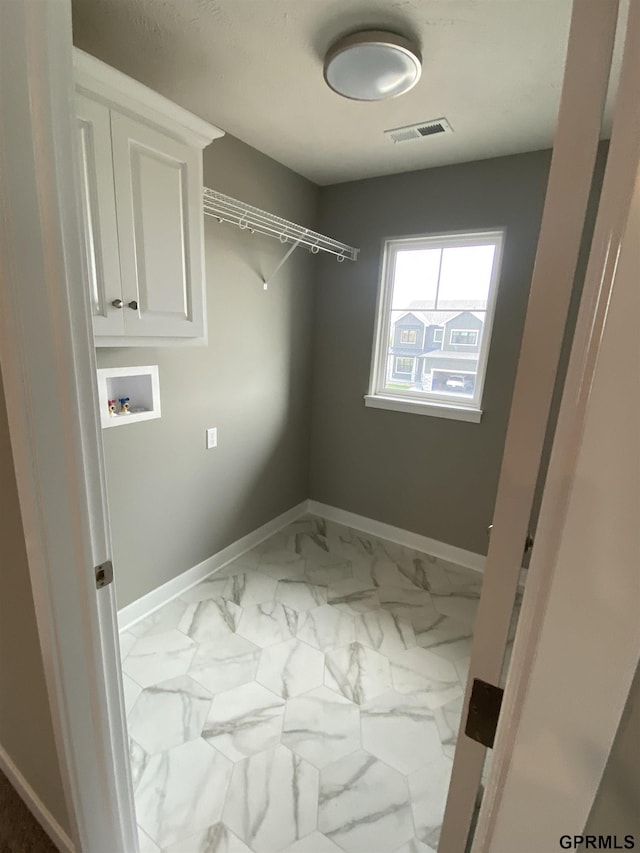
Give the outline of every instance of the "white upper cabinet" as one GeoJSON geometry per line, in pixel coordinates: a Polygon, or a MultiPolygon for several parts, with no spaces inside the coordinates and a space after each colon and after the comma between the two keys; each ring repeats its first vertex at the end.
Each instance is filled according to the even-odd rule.
{"type": "Polygon", "coordinates": [[[80,171],[91,301],[95,335],[124,335],[123,312],[112,305],[112,301],[121,301],[121,283],[112,160],[110,124],[110,110],[105,106],[78,94],[76,101],[80,148],[80,171]]]}
{"type": "Polygon", "coordinates": [[[202,181],[202,148],[223,133],[142,85],[75,48],[74,59],[76,79],[81,183],[95,340],[97,346],[155,346],[206,340],[206,315],[203,234],[202,181]]]}
{"type": "Polygon", "coordinates": [[[174,336],[203,336],[204,330],[203,291],[195,284],[204,280],[200,233],[202,225],[202,182],[199,178],[201,152],[114,112],[111,122],[116,205],[125,333],[129,335],[174,336]]]}

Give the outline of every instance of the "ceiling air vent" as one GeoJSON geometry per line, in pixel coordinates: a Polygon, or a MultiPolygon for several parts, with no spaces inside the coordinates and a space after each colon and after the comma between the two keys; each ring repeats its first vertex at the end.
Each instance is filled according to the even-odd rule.
{"type": "Polygon", "coordinates": [[[453,132],[451,126],[445,118],[440,118],[434,120],[422,122],[417,124],[396,128],[384,131],[385,135],[395,144],[397,143],[423,139],[427,137],[453,132]]]}

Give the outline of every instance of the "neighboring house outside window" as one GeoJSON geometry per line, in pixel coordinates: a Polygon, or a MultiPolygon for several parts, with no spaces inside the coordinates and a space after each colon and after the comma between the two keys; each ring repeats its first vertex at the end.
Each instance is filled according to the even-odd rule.
{"type": "Polygon", "coordinates": [[[411,375],[413,373],[414,363],[414,359],[407,357],[396,357],[395,362],[395,372],[399,374],[407,374],[411,375]]]}
{"type": "Polygon", "coordinates": [[[477,346],[478,336],[478,331],[451,329],[450,334],[450,343],[454,345],[477,346]]]}
{"type": "Polygon", "coordinates": [[[386,240],[384,252],[383,276],[380,286],[377,314],[377,327],[370,390],[365,402],[370,406],[420,412],[478,421],[500,270],[504,234],[501,230],[386,240]]]}

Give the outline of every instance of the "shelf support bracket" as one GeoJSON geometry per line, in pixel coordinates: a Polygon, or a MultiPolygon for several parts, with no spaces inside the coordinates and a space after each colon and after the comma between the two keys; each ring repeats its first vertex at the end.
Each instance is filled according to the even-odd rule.
{"type": "Polygon", "coordinates": [[[298,239],[292,244],[271,275],[268,279],[263,279],[263,289],[266,291],[268,288],[269,283],[284,265],[289,258],[293,252],[301,243],[301,239],[298,239]]]}

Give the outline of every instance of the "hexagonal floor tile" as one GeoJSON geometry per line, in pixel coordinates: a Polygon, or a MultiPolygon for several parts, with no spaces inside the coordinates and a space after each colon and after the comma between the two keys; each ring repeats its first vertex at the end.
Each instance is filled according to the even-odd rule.
{"type": "Polygon", "coordinates": [[[186,609],[187,604],[179,599],[175,599],[161,607],[149,616],[137,622],[128,629],[130,633],[137,637],[147,636],[160,633],[177,628],[186,609]]]}
{"type": "Polygon", "coordinates": [[[324,655],[316,649],[297,639],[293,638],[288,641],[267,647],[263,651],[255,680],[285,699],[295,696],[322,685],[324,674],[324,655]]]}
{"type": "Polygon", "coordinates": [[[220,819],[233,767],[230,761],[201,739],[197,739],[151,757],[142,774],[136,792],[136,812],[138,823],[146,833],[159,847],[163,848],[185,837],[185,828],[194,833],[209,826],[220,819]]]}
{"type": "Polygon", "coordinates": [[[234,762],[252,754],[272,747],[279,741],[285,702],[281,698],[257,683],[253,682],[217,695],[213,701],[201,736],[234,762]]]}
{"type": "Polygon", "coordinates": [[[296,633],[298,622],[298,612],[277,602],[268,602],[247,608],[243,611],[238,626],[237,633],[259,646],[264,647],[290,639],[296,633]]]}
{"type": "Polygon", "coordinates": [[[450,758],[453,758],[455,751],[462,713],[464,696],[461,694],[458,698],[438,708],[434,709],[434,719],[438,728],[443,753],[450,758]]]}
{"type": "Polygon", "coordinates": [[[460,696],[462,691],[456,671],[452,664],[425,649],[417,647],[403,652],[390,658],[392,679],[395,690],[403,694],[418,693],[423,695],[427,708],[436,708],[460,696]]]}
{"type": "Polygon", "coordinates": [[[199,643],[212,643],[235,632],[243,610],[232,602],[221,599],[207,599],[189,605],[179,625],[180,630],[199,643]]]}
{"type": "Polygon", "coordinates": [[[287,606],[299,611],[306,611],[318,607],[327,602],[327,587],[319,585],[313,584],[308,581],[300,579],[283,579],[278,582],[276,593],[276,600],[287,606]]]}
{"type": "Polygon", "coordinates": [[[280,853],[342,853],[344,852],[320,832],[316,831],[302,838],[286,848],[280,853]]]}
{"type": "Polygon", "coordinates": [[[334,761],[360,748],[360,723],[358,707],[344,697],[325,687],[321,687],[290,700],[286,707],[281,741],[285,745],[317,767],[321,768],[334,761]]]}
{"type": "Polygon", "coordinates": [[[237,764],[234,769],[223,814],[223,822],[256,853],[275,853],[316,830],[318,791],[318,771],[301,758],[279,744],[274,749],[260,753],[237,764]]]}
{"type": "Polygon", "coordinates": [[[398,570],[416,586],[434,594],[448,594],[454,589],[445,569],[445,563],[434,556],[417,552],[410,556],[401,556],[397,561],[398,570]]]}
{"type": "Polygon", "coordinates": [[[148,755],[142,747],[137,744],[129,737],[129,757],[132,774],[132,779],[134,792],[136,791],[140,780],[149,761],[151,756],[148,755]]]}
{"type": "Polygon", "coordinates": [[[424,844],[415,837],[393,853],[437,853],[431,846],[424,844]]]}
{"type": "Polygon", "coordinates": [[[122,665],[123,671],[142,687],[146,687],[186,673],[190,665],[197,648],[196,643],[180,631],[174,629],[160,634],[155,634],[143,637],[134,644],[122,665]]]}
{"type": "Polygon", "coordinates": [[[274,600],[276,590],[278,582],[272,578],[258,572],[254,571],[235,575],[229,578],[224,597],[238,605],[244,608],[250,606],[274,600]]]}
{"type": "Polygon", "coordinates": [[[139,853],[161,853],[160,849],[139,826],[138,831],[139,853]]]}
{"type": "Polygon", "coordinates": [[[214,642],[200,645],[194,657],[188,674],[214,694],[254,681],[262,649],[237,634],[230,634],[214,642]]]}
{"type": "Polygon", "coordinates": [[[350,561],[338,558],[330,554],[326,561],[322,559],[306,559],[305,576],[312,584],[327,585],[352,578],[353,576],[353,568],[350,561]]]}
{"type": "Polygon", "coordinates": [[[258,553],[257,570],[277,580],[284,578],[303,577],[306,562],[295,550],[295,543],[294,538],[283,530],[259,545],[254,550],[258,553]]]}
{"type": "Polygon", "coordinates": [[[408,774],[415,771],[441,754],[441,741],[433,713],[425,706],[423,696],[401,695],[393,690],[361,706],[362,745],[364,749],[404,774],[408,774]]]}
{"type": "Polygon", "coordinates": [[[418,645],[429,649],[439,656],[453,662],[470,655],[470,651],[473,633],[473,629],[470,624],[441,614],[432,624],[414,628],[418,645]]]}
{"type": "Polygon", "coordinates": [[[348,613],[356,615],[365,612],[379,609],[380,605],[377,589],[366,582],[355,579],[350,579],[329,585],[328,593],[328,603],[348,613]]]}
{"type": "Polygon", "coordinates": [[[224,597],[224,593],[228,586],[229,578],[220,576],[216,574],[204,580],[192,588],[187,590],[180,595],[180,599],[185,602],[191,604],[210,599],[218,600],[224,597]]]}
{"type": "Polygon", "coordinates": [[[414,817],[417,837],[421,842],[437,850],[448,791],[452,767],[452,760],[441,754],[437,759],[408,777],[412,809],[414,817]]]}
{"type": "Polygon", "coordinates": [[[122,683],[124,696],[125,710],[127,715],[129,714],[143,688],[134,681],[124,672],[122,674],[122,683]]]}
{"type": "Polygon", "coordinates": [[[378,554],[366,560],[362,559],[354,566],[354,576],[360,580],[365,581],[371,586],[381,589],[388,587],[406,588],[408,590],[418,591],[410,579],[401,573],[396,563],[385,554],[378,554]]]}
{"type": "Polygon", "coordinates": [[[200,736],[213,696],[201,685],[188,676],[181,676],[144,689],[137,699],[129,716],[128,725],[130,736],[150,754],[169,749],[180,744],[200,736]]]}
{"type": "Polygon", "coordinates": [[[121,661],[126,658],[130,650],[136,642],[137,639],[135,635],[128,631],[124,631],[119,634],[119,641],[120,657],[121,661]]]}
{"type": "Polygon", "coordinates": [[[346,613],[331,605],[327,604],[308,611],[301,615],[297,633],[297,637],[322,651],[337,646],[346,645],[355,641],[355,631],[354,618],[351,614],[346,613]]]}
{"type": "Polygon", "coordinates": [[[435,609],[430,594],[415,587],[409,588],[398,586],[384,586],[379,589],[379,596],[382,608],[400,616],[406,621],[410,622],[416,634],[430,630],[442,620],[442,615],[435,609]]]}
{"type": "Polygon", "coordinates": [[[371,755],[361,751],[352,754],[324,768],[320,773],[318,829],[332,841],[349,853],[381,853],[395,850],[414,836],[414,827],[406,778],[371,755]]]}
{"type": "Polygon", "coordinates": [[[469,580],[463,570],[462,574],[447,572],[448,577],[453,581],[453,591],[444,595],[432,593],[433,603],[437,610],[445,615],[473,626],[479,603],[481,582],[475,577],[469,580]]]}
{"type": "Polygon", "coordinates": [[[345,696],[349,700],[360,704],[388,691],[391,687],[390,667],[388,659],[377,652],[356,642],[346,646],[329,650],[325,655],[325,685],[345,696]]]}
{"type": "Polygon", "coordinates": [[[356,640],[361,643],[387,656],[404,651],[417,645],[411,623],[400,615],[380,609],[359,615],[355,619],[356,640]]]}
{"type": "Polygon", "coordinates": [[[186,838],[164,849],[163,853],[251,853],[253,852],[222,823],[216,823],[195,834],[191,834],[186,838]]]}

